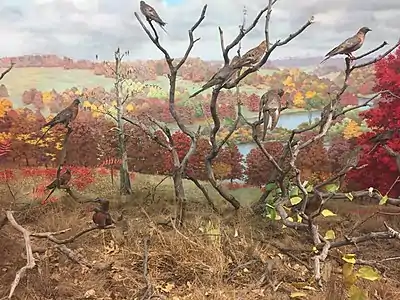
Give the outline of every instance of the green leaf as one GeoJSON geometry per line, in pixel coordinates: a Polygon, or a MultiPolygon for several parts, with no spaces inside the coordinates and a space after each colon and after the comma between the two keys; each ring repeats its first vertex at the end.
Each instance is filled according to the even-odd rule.
{"type": "Polygon", "coordinates": [[[331,211],[327,209],[323,209],[325,210],[321,210],[323,211],[321,212],[322,216],[327,217],[336,216],[336,214],[335,214],[331,211]]]}
{"type": "Polygon", "coordinates": [[[294,292],[290,294],[290,298],[295,298],[306,297],[307,295],[306,293],[302,292],[294,292]]]}
{"type": "Polygon", "coordinates": [[[328,240],[334,240],[336,238],[335,233],[333,230],[328,230],[325,234],[324,238],[328,240]]]}
{"type": "Polygon", "coordinates": [[[369,266],[364,266],[359,269],[356,274],[358,278],[359,277],[370,281],[375,281],[381,278],[379,273],[373,268],[369,266]]]}
{"type": "Polygon", "coordinates": [[[336,192],[338,189],[339,188],[338,185],[334,184],[328,184],[330,185],[326,185],[326,191],[332,193],[336,192]]]}
{"type": "Polygon", "coordinates": [[[342,261],[343,260],[348,263],[353,264],[355,264],[356,260],[356,254],[346,254],[342,257],[342,261]]]}
{"type": "Polygon", "coordinates": [[[389,196],[385,195],[380,199],[379,205],[382,205],[386,204],[387,200],[388,202],[388,197],[389,196]]]}
{"type": "Polygon", "coordinates": [[[300,197],[297,196],[290,198],[290,202],[292,205],[296,205],[302,202],[303,199],[300,197]]]}
{"type": "Polygon", "coordinates": [[[352,285],[349,290],[350,300],[368,300],[368,293],[354,285],[352,285]]]}
{"type": "Polygon", "coordinates": [[[306,191],[309,193],[313,191],[313,185],[309,185],[306,187],[306,191]]]}
{"type": "Polygon", "coordinates": [[[290,191],[290,197],[298,196],[299,192],[299,188],[296,186],[294,186],[290,191]]]}
{"type": "Polygon", "coordinates": [[[266,185],[265,188],[266,191],[271,191],[277,188],[277,187],[276,183],[270,183],[266,185]]]}
{"type": "Polygon", "coordinates": [[[350,200],[348,201],[352,201],[354,199],[354,195],[353,197],[352,193],[345,193],[345,196],[350,200]]]}

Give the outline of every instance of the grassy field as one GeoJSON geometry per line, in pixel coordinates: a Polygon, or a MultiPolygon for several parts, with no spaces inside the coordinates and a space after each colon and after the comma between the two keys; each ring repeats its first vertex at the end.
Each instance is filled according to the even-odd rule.
{"type": "MultiPolygon", "coordinates": [[[[214,191],[210,195],[222,211],[222,215],[215,214],[206,203],[201,193],[190,182],[185,182],[188,203],[187,220],[184,227],[179,229],[164,224],[173,214],[173,190],[171,181],[167,180],[154,191],[154,187],[162,177],[137,174],[133,183],[134,193],[132,197],[116,197],[116,189],[107,178],[99,178],[93,186],[78,194],[78,201],[60,193],[60,201],[46,205],[38,205],[16,192],[36,182],[11,182],[10,187],[0,186],[0,239],[0,267],[1,273],[0,298],[5,299],[16,273],[26,262],[25,249],[22,235],[11,226],[2,222],[5,209],[12,209],[17,222],[32,232],[45,232],[72,229],[56,238],[66,239],[91,226],[92,204],[79,202],[99,195],[111,201],[111,214],[117,221],[114,229],[90,231],[61,247],[45,238],[30,237],[37,267],[28,271],[16,289],[16,299],[32,300],[49,299],[150,299],[142,296],[149,287],[154,295],[152,299],[191,300],[246,300],[289,300],[292,292],[303,292],[306,296],[298,299],[321,300],[347,300],[346,291],[341,274],[341,252],[333,250],[324,264],[323,275],[325,288],[322,292],[313,281],[310,257],[312,246],[305,234],[282,227],[282,223],[270,221],[254,215],[246,209],[236,212],[222,202],[214,191]],[[143,267],[147,267],[148,276],[144,276],[143,267]],[[9,191],[15,192],[12,198],[9,191]]],[[[367,216],[353,212],[363,210],[366,206],[351,202],[336,202],[327,207],[338,215],[328,219],[320,218],[316,220],[321,230],[333,229],[339,237],[367,216]]],[[[363,281],[358,285],[377,299],[397,299],[399,295],[399,263],[395,260],[385,264],[385,279],[374,282],[363,281]]],[[[378,241],[340,249],[345,253],[357,253],[357,257],[370,261],[384,257],[397,256],[398,242],[393,240],[382,243],[378,241]]],[[[380,215],[365,221],[357,230],[356,235],[383,228],[383,221],[387,221],[392,227],[399,228],[398,216],[380,215]]],[[[250,201],[257,198],[251,189],[234,193],[244,201],[250,201]]],[[[378,206],[368,206],[368,210],[377,210],[378,206]]]]}
{"type": "MultiPolygon", "coordinates": [[[[47,91],[53,89],[59,92],[63,91],[74,86],[80,88],[86,87],[91,88],[99,86],[109,89],[113,86],[113,80],[102,76],[95,76],[91,70],[65,70],[62,68],[15,68],[1,81],[6,86],[9,92],[11,100],[18,106],[22,105],[21,101],[21,97],[24,92],[32,88],[35,88],[41,91],[47,91]]],[[[191,93],[197,90],[201,85],[185,80],[178,80],[178,86],[186,89],[191,93]]],[[[151,84],[157,85],[164,89],[168,89],[168,80],[166,76],[158,76],[157,80],[147,82],[151,84]]],[[[254,92],[258,94],[262,93],[263,91],[250,86],[243,86],[242,90],[250,93],[254,92]]],[[[267,70],[262,70],[262,73],[268,74],[273,73],[273,71],[267,70]]]]}

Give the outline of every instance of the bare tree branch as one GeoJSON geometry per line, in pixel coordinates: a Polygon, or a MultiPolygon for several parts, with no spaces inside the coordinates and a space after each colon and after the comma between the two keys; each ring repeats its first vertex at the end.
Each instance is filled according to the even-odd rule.
{"type": "Polygon", "coordinates": [[[14,62],[11,62],[10,66],[5,70],[1,73],[0,74],[0,80],[1,80],[11,71],[15,64],[14,62]]]}

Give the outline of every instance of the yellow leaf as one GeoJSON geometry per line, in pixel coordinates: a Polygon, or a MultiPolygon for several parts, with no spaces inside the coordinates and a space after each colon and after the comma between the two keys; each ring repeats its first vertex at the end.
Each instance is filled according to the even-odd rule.
{"type": "Polygon", "coordinates": [[[345,261],[351,264],[354,264],[356,261],[355,256],[356,258],[356,254],[346,254],[341,258],[345,261]]]}
{"type": "Polygon", "coordinates": [[[389,196],[385,195],[380,199],[379,204],[379,205],[383,205],[386,204],[386,203],[388,199],[388,197],[389,196]]]}
{"type": "Polygon", "coordinates": [[[297,215],[297,221],[298,223],[302,223],[302,219],[303,220],[301,216],[298,214],[297,215]]]}
{"type": "Polygon", "coordinates": [[[85,100],[83,104],[83,107],[87,108],[91,108],[92,107],[91,103],[87,100],[85,100]]]}
{"type": "Polygon", "coordinates": [[[369,266],[364,266],[359,269],[356,274],[358,278],[359,277],[370,281],[375,281],[379,279],[380,279],[380,274],[373,268],[369,266]]]}
{"type": "Polygon", "coordinates": [[[336,216],[336,214],[335,214],[329,210],[327,209],[325,209],[321,212],[322,216],[327,217],[336,216]]]}
{"type": "Polygon", "coordinates": [[[307,295],[306,293],[302,292],[293,292],[292,294],[291,292],[290,298],[297,298],[306,297],[307,295]]]}
{"type": "MultiPolygon", "coordinates": [[[[287,217],[289,218],[285,219],[291,222],[293,222],[294,221],[292,217],[287,217]]],[[[287,226],[283,224],[282,227],[282,228],[286,228],[287,226]]]]}
{"type": "Polygon", "coordinates": [[[368,300],[368,295],[366,291],[362,290],[356,286],[354,285],[352,285],[349,290],[350,300],[368,300]]]}
{"type": "Polygon", "coordinates": [[[315,246],[312,248],[312,252],[316,253],[320,252],[318,250],[315,246]]]}
{"type": "Polygon", "coordinates": [[[290,202],[292,205],[296,205],[300,203],[303,199],[300,197],[297,196],[290,198],[290,202]]]}
{"type": "Polygon", "coordinates": [[[335,232],[332,230],[328,230],[325,234],[324,238],[328,240],[334,240],[336,236],[335,237],[335,232]]]}
{"type": "Polygon", "coordinates": [[[354,195],[353,197],[352,193],[345,193],[345,195],[351,202],[354,198],[354,195]]]}
{"type": "Polygon", "coordinates": [[[354,264],[345,262],[342,268],[343,277],[345,278],[345,279],[349,277],[353,272],[354,266],[354,264]]]}
{"type": "Polygon", "coordinates": [[[305,95],[305,97],[309,99],[314,97],[315,95],[316,97],[316,92],[314,91],[307,91],[305,95]]]}

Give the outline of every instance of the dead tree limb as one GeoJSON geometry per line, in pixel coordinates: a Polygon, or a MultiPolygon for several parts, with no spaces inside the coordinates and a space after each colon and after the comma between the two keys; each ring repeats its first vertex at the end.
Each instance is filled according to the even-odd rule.
{"type": "Polygon", "coordinates": [[[0,81],[11,71],[15,64],[14,62],[11,62],[10,66],[5,70],[1,73],[0,74],[0,81]]]}
{"type": "Polygon", "coordinates": [[[16,274],[15,278],[11,286],[9,294],[8,299],[11,299],[21,279],[25,274],[27,270],[32,269],[36,266],[35,260],[33,256],[32,247],[30,237],[30,232],[17,223],[15,219],[14,218],[12,211],[7,211],[6,214],[8,220],[13,227],[17,230],[23,234],[24,239],[25,243],[26,255],[26,261],[27,259],[26,265],[21,268],[16,274]]]}
{"type": "MultiPolygon", "coordinates": [[[[164,145],[170,152],[172,156],[173,164],[172,176],[174,184],[176,206],[175,219],[178,225],[182,225],[184,219],[186,203],[186,197],[183,182],[184,175],[189,159],[195,152],[197,145],[197,141],[199,137],[201,128],[199,127],[197,131],[190,131],[176,111],[175,98],[178,71],[187,60],[196,42],[200,41],[200,38],[194,38],[194,32],[204,20],[207,8],[207,5],[204,5],[199,18],[188,31],[189,44],[183,56],[175,66],[173,62],[174,60],[170,55],[168,51],[160,44],[157,32],[152,25],[151,22],[148,22],[153,31],[154,35],[149,30],[139,16],[137,12],[134,13],[142,28],[153,43],[164,55],[170,74],[168,74],[169,82],[169,111],[181,131],[191,139],[191,143],[189,151],[185,154],[184,158],[180,160],[169,130],[167,126],[161,126],[164,133],[168,138],[168,144],[164,145]]],[[[139,124],[135,124],[140,128],[145,129],[139,124]]],[[[149,132],[147,129],[145,132],[149,132]]]]}

